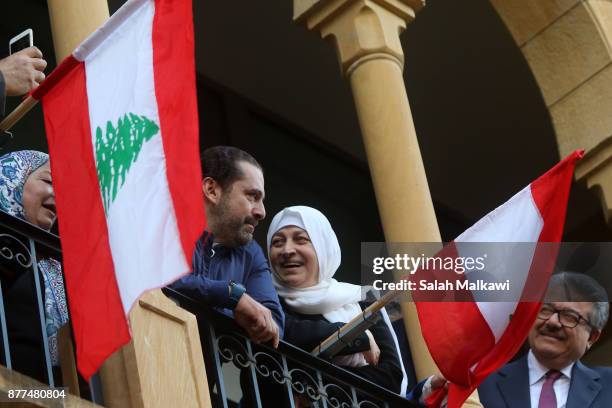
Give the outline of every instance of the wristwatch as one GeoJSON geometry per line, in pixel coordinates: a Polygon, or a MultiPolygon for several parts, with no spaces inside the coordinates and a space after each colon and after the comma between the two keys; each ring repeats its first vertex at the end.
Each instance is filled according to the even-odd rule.
{"type": "Polygon", "coordinates": [[[242,295],[246,292],[246,288],[241,284],[230,280],[228,287],[229,292],[230,306],[231,309],[234,309],[237,305],[242,295]]]}

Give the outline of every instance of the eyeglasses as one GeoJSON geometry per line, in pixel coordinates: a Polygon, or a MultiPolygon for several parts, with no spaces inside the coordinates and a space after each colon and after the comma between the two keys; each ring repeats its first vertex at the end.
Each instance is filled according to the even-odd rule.
{"type": "Polygon", "coordinates": [[[592,328],[592,325],[589,320],[583,317],[578,313],[574,311],[565,309],[561,310],[553,307],[549,305],[543,305],[538,313],[537,318],[543,320],[547,320],[551,318],[554,314],[558,314],[558,318],[560,323],[563,327],[570,328],[574,328],[581,322],[579,321],[584,321],[588,326],[592,328]]]}

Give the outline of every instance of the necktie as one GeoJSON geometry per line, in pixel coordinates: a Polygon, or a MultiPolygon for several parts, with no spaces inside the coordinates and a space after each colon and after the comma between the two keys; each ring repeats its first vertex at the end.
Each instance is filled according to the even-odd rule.
{"type": "Polygon", "coordinates": [[[549,370],[545,375],[545,381],[542,388],[539,400],[538,408],[557,408],[557,404],[555,392],[553,386],[555,381],[561,377],[562,373],[555,370],[549,370]]]}

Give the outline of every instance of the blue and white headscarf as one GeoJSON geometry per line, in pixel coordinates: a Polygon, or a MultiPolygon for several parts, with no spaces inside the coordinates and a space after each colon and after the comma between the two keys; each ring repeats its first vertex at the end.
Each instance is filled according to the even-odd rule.
{"type": "MultiPolygon", "coordinates": [[[[26,150],[9,153],[0,157],[0,209],[14,216],[25,220],[25,215],[23,203],[23,190],[28,177],[36,170],[49,161],[49,157],[46,153],[30,150],[26,150]]],[[[61,265],[58,261],[49,258],[38,261],[38,267],[42,274],[44,283],[44,303],[47,337],[52,364],[56,365],[60,362],[57,347],[57,333],[60,327],[68,322],[68,311],[63,281],[61,265]]]]}
{"type": "Polygon", "coordinates": [[[28,150],[9,153],[0,158],[0,209],[18,218],[25,219],[23,203],[23,189],[26,181],[30,174],[46,163],[50,159],[46,153],[28,150]]]}

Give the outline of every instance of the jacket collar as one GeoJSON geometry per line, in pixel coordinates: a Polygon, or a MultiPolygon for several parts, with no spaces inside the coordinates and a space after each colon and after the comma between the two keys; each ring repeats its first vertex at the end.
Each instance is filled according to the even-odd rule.
{"type": "Polygon", "coordinates": [[[594,370],[587,367],[578,360],[573,368],[572,379],[570,386],[566,408],[585,408],[590,407],[592,402],[598,395],[602,388],[600,381],[600,375],[594,370]]]}
{"type": "Polygon", "coordinates": [[[205,230],[200,238],[200,244],[202,245],[203,253],[206,258],[211,258],[220,256],[224,256],[230,252],[232,248],[225,246],[221,244],[214,243],[214,236],[210,231],[205,230]]]}
{"type": "MultiPolygon", "coordinates": [[[[527,356],[525,356],[505,366],[498,371],[496,384],[508,408],[522,408],[530,406],[530,392],[528,371],[527,356]]],[[[588,408],[602,389],[599,373],[587,367],[578,360],[574,365],[572,372],[569,393],[566,408],[588,408]]]]}
{"type": "Polygon", "coordinates": [[[498,371],[498,377],[496,384],[502,397],[509,408],[522,408],[531,406],[529,388],[529,379],[528,372],[527,357],[525,356],[513,362],[508,364],[498,371]]]}

